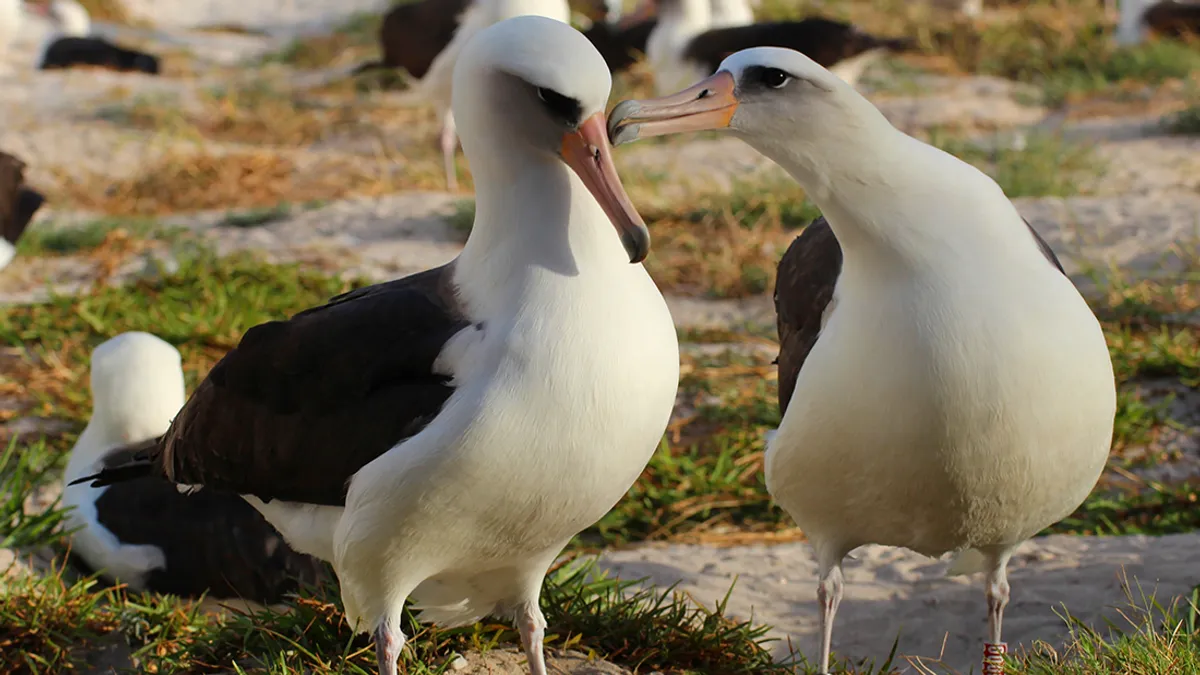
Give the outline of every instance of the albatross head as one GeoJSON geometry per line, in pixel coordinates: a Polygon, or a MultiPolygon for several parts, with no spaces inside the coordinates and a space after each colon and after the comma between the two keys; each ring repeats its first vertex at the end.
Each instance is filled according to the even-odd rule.
{"type": "Polygon", "coordinates": [[[93,403],[92,419],[88,426],[98,431],[111,443],[136,443],[164,434],[172,419],[184,405],[185,390],[180,354],[173,346],[154,335],[142,332],[127,332],[110,339],[96,347],[92,353],[90,374],[93,403]]]}
{"type": "Polygon", "coordinates": [[[880,141],[883,129],[894,130],[881,113],[851,86],[803,54],[784,48],[764,47],[739,51],[724,60],[714,75],[678,93],[656,99],[623,101],[614,108],[609,119],[610,138],[616,145],[647,137],[683,132],[729,128],[749,144],[786,167],[816,176],[830,169],[830,163],[861,156],[871,157],[875,153],[858,151],[880,141]]]}
{"type": "Polygon", "coordinates": [[[86,9],[77,0],[52,0],[48,5],[44,5],[47,16],[57,24],[62,35],[70,37],[87,37],[91,31],[91,19],[86,9]]]}
{"type": "Polygon", "coordinates": [[[617,229],[631,262],[642,262],[649,250],[649,233],[621,184],[614,165],[604,112],[612,82],[606,63],[587,38],[567,24],[544,17],[529,15],[507,19],[482,30],[467,43],[455,66],[452,94],[452,110],[466,156],[477,176],[482,168],[497,177],[521,172],[524,165],[549,162],[564,162],[580,179],[617,229]]]}

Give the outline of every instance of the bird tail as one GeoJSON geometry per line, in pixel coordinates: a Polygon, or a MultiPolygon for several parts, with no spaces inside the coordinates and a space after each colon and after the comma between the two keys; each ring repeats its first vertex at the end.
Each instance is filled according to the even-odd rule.
{"type": "Polygon", "coordinates": [[[140,478],[154,475],[158,466],[161,438],[159,437],[121,448],[109,454],[105,459],[105,465],[99,472],[73,480],[68,485],[75,485],[90,482],[92,487],[103,487],[140,478]]]}
{"type": "Polygon", "coordinates": [[[966,549],[955,553],[946,572],[946,576],[963,576],[986,571],[987,560],[983,553],[975,549],[966,549]]]}

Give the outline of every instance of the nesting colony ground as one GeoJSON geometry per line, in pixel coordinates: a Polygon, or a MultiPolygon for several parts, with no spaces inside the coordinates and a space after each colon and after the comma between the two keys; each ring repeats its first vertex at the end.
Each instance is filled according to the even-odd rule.
{"type": "MultiPolygon", "coordinates": [[[[34,73],[18,53],[0,80],[0,148],[29,162],[28,180],[50,198],[11,266],[0,273],[0,442],[0,542],[17,562],[0,585],[0,674],[135,664],[147,672],[228,672],[235,661],[249,672],[369,672],[372,655],[341,626],[335,591],[316,588],[288,614],[218,614],[170,598],[137,598],[77,580],[50,561],[62,544],[54,498],[62,457],[88,417],[87,354],[93,345],[124,330],[148,330],[181,347],[190,386],[256,322],[289,315],[354,285],[411,273],[452,259],[469,231],[473,211],[468,168],[460,157],[461,194],[443,191],[433,111],[398,106],[398,78],[349,78],[350,67],[375,55],[376,8],[369,0],[91,0],[102,31],[166,56],[162,78],[95,72],[34,73]]],[[[956,21],[913,3],[821,2],[821,13],[854,20],[873,32],[917,37],[922,53],[887,60],[870,70],[864,89],[896,125],[972,161],[995,177],[1037,231],[1051,244],[1104,323],[1121,391],[1111,462],[1098,490],[1077,513],[1019,551],[1013,565],[1014,596],[1005,627],[1017,672],[1181,672],[1200,668],[1193,589],[1199,581],[1200,379],[1200,46],[1163,42],[1117,51],[1097,3],[1065,0],[991,9],[977,22],[956,21]],[[1069,655],[1083,665],[1076,671],[1055,664],[1069,655]],[[1134,635],[1111,637],[1105,619],[1134,635]],[[1111,641],[1098,647],[1089,625],[1111,641]]],[[[628,581],[648,577],[653,587],[618,586],[563,568],[545,599],[561,672],[785,672],[789,649],[815,651],[815,567],[803,536],[770,501],[762,481],[763,432],[777,424],[774,317],[769,295],[781,251],[817,212],[783,172],[733,138],[706,136],[636,144],[616,151],[623,180],[655,236],[648,267],[670,301],[684,345],[683,377],[676,414],[662,448],[626,499],[572,547],[628,581]],[[675,581],[692,599],[646,605],[675,581]]],[[[850,563],[834,649],[859,673],[970,667],[984,632],[984,598],[977,579],[943,579],[944,562],[868,546],[850,563]],[[898,657],[881,667],[897,638],[898,657]]],[[[408,671],[523,672],[508,627],[488,623],[464,630],[418,633],[408,671]]],[[[645,73],[637,71],[618,80],[613,100],[649,92],[645,73]]],[[[763,15],[806,13],[807,3],[764,0],[763,15]]]]}

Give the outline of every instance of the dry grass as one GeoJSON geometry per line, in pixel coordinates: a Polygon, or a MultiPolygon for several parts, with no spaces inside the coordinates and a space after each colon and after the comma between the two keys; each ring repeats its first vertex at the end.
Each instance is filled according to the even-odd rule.
{"type": "Polygon", "coordinates": [[[800,229],[819,214],[806,200],[803,191],[794,181],[784,178],[773,184],[736,185],[731,193],[702,193],[690,197],[674,208],[646,212],[644,216],[651,229],[653,242],[647,268],[661,287],[677,294],[740,297],[764,293],[773,287],[778,259],[800,229]]]}
{"type": "Polygon", "coordinates": [[[427,125],[432,126],[429,111],[417,108],[388,108],[346,91],[321,95],[296,91],[266,81],[256,81],[200,93],[194,102],[182,105],[177,101],[160,97],[142,97],[102,112],[103,117],[122,125],[181,136],[247,144],[297,147],[335,138],[358,136],[379,137],[385,125],[407,125],[422,130],[427,125]]]}
{"type": "Polygon", "coordinates": [[[275,151],[247,150],[228,154],[190,153],[173,153],[144,166],[140,172],[128,178],[114,179],[101,174],[90,174],[80,178],[62,176],[58,198],[78,208],[113,215],[146,216],[190,211],[244,209],[271,207],[283,202],[304,202],[345,198],[352,196],[376,196],[421,187],[433,177],[420,171],[408,173],[387,158],[313,157],[297,159],[275,151]]]}
{"type": "Polygon", "coordinates": [[[78,0],[82,6],[86,9],[93,20],[103,21],[122,24],[131,24],[131,19],[120,0],[78,0]]]}

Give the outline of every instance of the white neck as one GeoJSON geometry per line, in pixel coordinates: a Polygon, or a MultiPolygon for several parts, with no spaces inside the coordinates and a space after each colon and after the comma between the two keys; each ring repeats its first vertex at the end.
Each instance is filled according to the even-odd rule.
{"type": "Polygon", "coordinates": [[[457,261],[455,278],[469,307],[506,306],[519,301],[519,297],[501,297],[506,293],[521,294],[532,279],[548,274],[558,277],[573,277],[617,266],[629,266],[628,256],[613,225],[577,175],[558,158],[534,151],[497,129],[487,133],[462,131],[462,143],[476,184],[476,212],[472,232],[457,261]]]}
{"type": "Polygon", "coordinates": [[[678,25],[690,27],[698,27],[702,30],[708,29],[712,23],[712,7],[711,0],[675,0],[664,5],[660,11],[659,21],[666,25],[678,25]]]}
{"type": "Polygon", "coordinates": [[[827,219],[845,253],[847,262],[882,269],[933,268],[936,260],[981,250],[979,241],[1010,241],[1016,211],[995,182],[977,169],[890,126],[884,122],[859,126],[855,136],[839,139],[819,152],[820,159],[815,161],[811,146],[804,143],[759,143],[747,137],[747,141],[787,170],[802,186],[827,219]]]}

